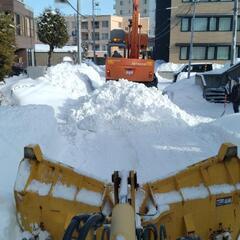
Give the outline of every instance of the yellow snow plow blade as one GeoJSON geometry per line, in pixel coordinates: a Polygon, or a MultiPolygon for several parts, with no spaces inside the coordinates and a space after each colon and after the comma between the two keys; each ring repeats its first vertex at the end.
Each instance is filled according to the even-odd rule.
{"type": "MultiPolygon", "coordinates": [[[[183,171],[164,179],[146,184],[140,187],[136,187],[136,203],[134,189],[137,184],[134,178],[129,183],[129,192],[132,196],[131,205],[136,207],[136,212],[141,218],[141,224],[144,230],[156,228],[159,240],[170,239],[195,239],[199,236],[202,240],[227,239],[228,234],[233,239],[237,239],[240,229],[240,209],[239,205],[240,195],[240,160],[237,155],[237,146],[227,143],[222,145],[217,155],[187,168],[183,171]]],[[[106,204],[115,214],[114,205],[118,203],[113,199],[113,195],[117,196],[116,187],[83,175],[71,168],[58,163],[53,163],[43,158],[40,148],[36,145],[26,147],[24,158],[20,165],[15,186],[15,195],[18,220],[23,229],[32,232],[35,225],[39,225],[42,230],[46,229],[51,235],[53,239],[61,239],[72,217],[80,214],[102,212],[106,204]]],[[[157,238],[149,230],[147,239],[152,240],[157,238]]],[[[112,221],[114,231],[118,231],[117,221],[112,221]]],[[[96,240],[101,239],[98,233],[96,240]]],[[[161,171],[161,165],[158,170],[161,171]]]]}
{"type": "Polygon", "coordinates": [[[42,230],[46,229],[54,238],[52,239],[61,239],[63,235],[65,227],[70,221],[72,217],[78,213],[86,213],[99,212],[104,201],[105,187],[105,183],[83,175],[77,172],[73,168],[57,163],[51,162],[43,158],[40,147],[37,145],[33,146],[29,146],[24,148],[24,158],[21,162],[19,167],[18,174],[15,186],[15,196],[18,220],[21,227],[25,230],[32,232],[37,224],[42,230]]]}

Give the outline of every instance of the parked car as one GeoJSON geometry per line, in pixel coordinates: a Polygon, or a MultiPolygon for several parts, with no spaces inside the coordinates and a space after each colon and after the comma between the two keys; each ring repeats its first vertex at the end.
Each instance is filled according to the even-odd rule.
{"type": "MultiPolygon", "coordinates": [[[[213,70],[213,65],[210,63],[193,63],[191,64],[191,68],[190,72],[204,72],[213,70]]],[[[178,71],[174,73],[174,78],[173,82],[176,82],[178,78],[179,75],[184,72],[188,72],[188,65],[186,64],[182,66],[178,71]]]]}

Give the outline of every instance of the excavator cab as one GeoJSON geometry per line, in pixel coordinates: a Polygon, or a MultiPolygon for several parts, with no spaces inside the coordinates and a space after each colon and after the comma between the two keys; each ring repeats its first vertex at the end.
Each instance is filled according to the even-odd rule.
{"type": "Polygon", "coordinates": [[[144,83],[146,86],[150,87],[154,86],[157,87],[157,79],[154,74],[154,61],[151,59],[147,59],[146,56],[148,42],[148,35],[141,32],[142,26],[139,22],[139,0],[133,0],[133,15],[131,20],[130,18],[128,27],[129,31],[128,33],[121,29],[115,29],[111,31],[110,41],[108,45],[108,56],[106,60],[106,80],[114,80],[125,79],[134,82],[144,83]],[[114,54],[114,51],[118,51],[119,54],[114,54]]]}

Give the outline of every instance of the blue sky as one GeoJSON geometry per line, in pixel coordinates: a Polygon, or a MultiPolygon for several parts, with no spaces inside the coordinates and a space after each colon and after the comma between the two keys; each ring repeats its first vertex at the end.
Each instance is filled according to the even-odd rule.
{"type": "MultiPolygon", "coordinates": [[[[53,8],[58,8],[60,9],[62,13],[67,14],[74,14],[74,13],[70,6],[69,6],[65,4],[58,4],[54,3],[54,0],[28,0],[24,0],[24,2],[34,10],[34,15],[37,16],[41,13],[42,13],[44,9],[50,6],[53,8]]],[[[99,7],[95,14],[113,14],[114,12],[113,8],[114,0],[98,0],[99,4],[99,7]]],[[[82,10],[81,13],[84,14],[91,14],[92,4],[92,0],[81,0],[81,6],[82,10]]],[[[76,6],[77,2],[77,0],[70,0],[71,4],[75,6],[76,6]]]]}

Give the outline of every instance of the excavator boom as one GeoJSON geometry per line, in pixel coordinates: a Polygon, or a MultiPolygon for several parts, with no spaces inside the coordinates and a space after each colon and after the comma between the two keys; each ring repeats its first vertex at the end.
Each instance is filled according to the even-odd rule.
{"type": "Polygon", "coordinates": [[[141,31],[139,8],[139,0],[133,0],[133,11],[132,18],[129,22],[129,33],[124,33],[125,37],[122,35],[122,31],[119,31],[119,35],[116,35],[117,29],[113,30],[114,35],[109,43],[109,56],[106,60],[106,80],[113,80],[126,79],[130,81],[142,83],[150,87],[153,86],[157,87],[157,80],[154,75],[154,61],[150,59],[145,59],[146,52],[148,43],[148,37],[146,34],[142,34],[141,31]],[[124,56],[122,56],[115,50],[116,54],[111,55],[111,48],[122,50],[124,47],[124,56]],[[140,51],[144,51],[141,57],[140,51]],[[126,50],[127,54],[125,55],[126,50]]]}
{"type": "Polygon", "coordinates": [[[140,46],[139,45],[140,36],[139,33],[139,16],[140,18],[139,9],[139,0],[133,0],[133,8],[132,23],[130,37],[130,44],[129,48],[130,52],[130,58],[133,58],[138,59],[139,57],[140,46]]]}

